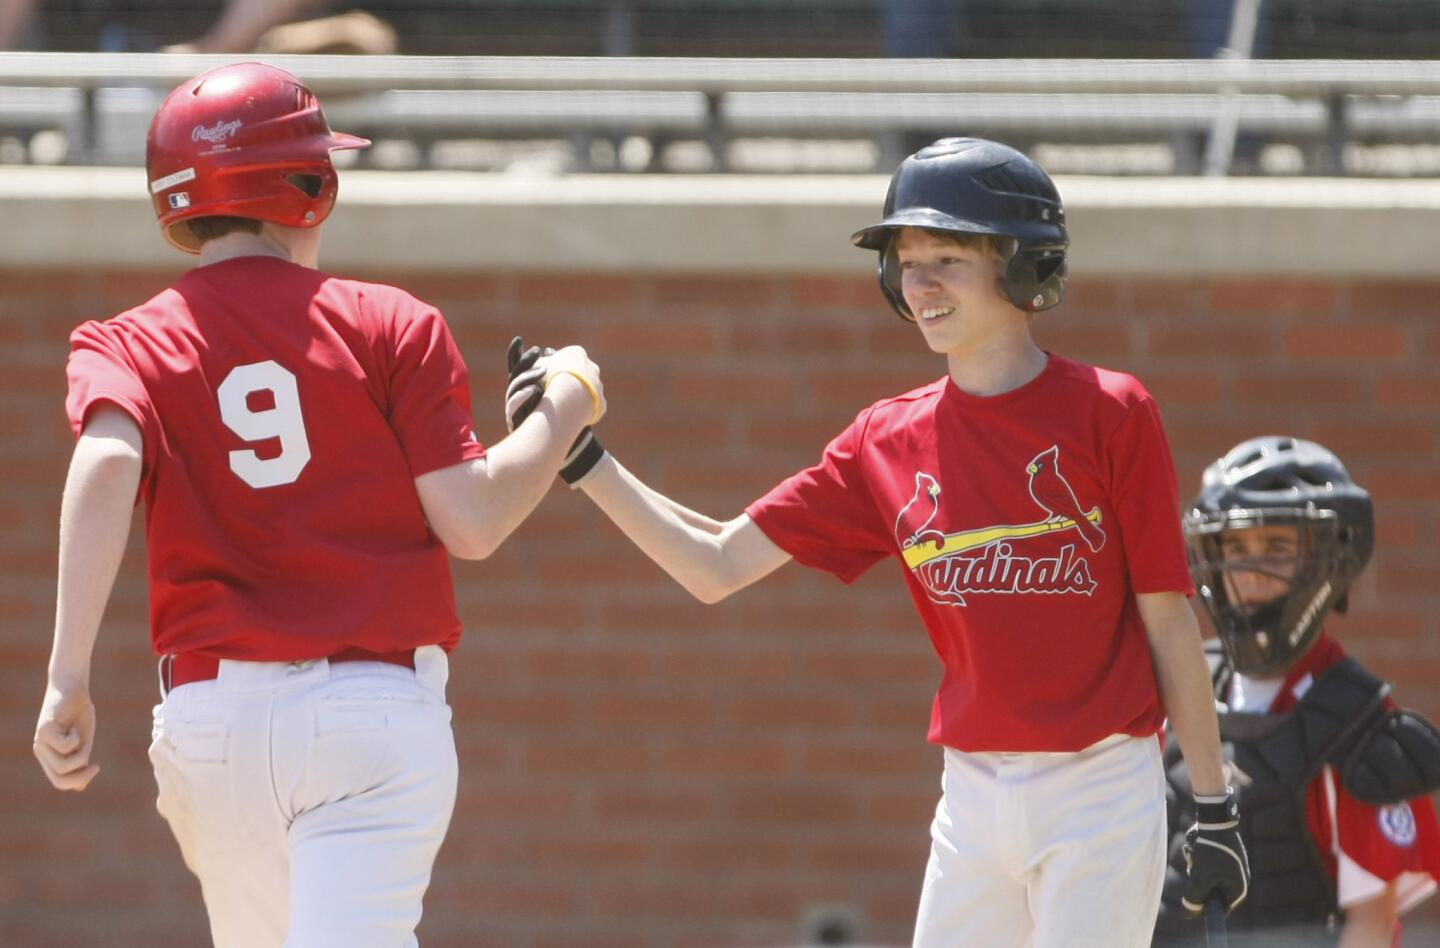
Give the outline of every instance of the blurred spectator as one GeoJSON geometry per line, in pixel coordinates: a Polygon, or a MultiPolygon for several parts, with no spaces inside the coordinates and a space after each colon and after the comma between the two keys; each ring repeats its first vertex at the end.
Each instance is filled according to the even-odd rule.
{"type": "Polygon", "coordinates": [[[35,0],[0,0],[0,51],[34,48],[39,46],[34,37],[38,29],[34,16],[35,0]]]}
{"type": "Polygon", "coordinates": [[[317,19],[274,26],[262,35],[256,45],[255,52],[283,54],[353,54],[388,55],[397,52],[396,32],[390,25],[370,13],[357,10],[317,19]]]}
{"type": "MultiPolygon", "coordinates": [[[[960,28],[962,0],[886,0],[883,6],[885,55],[892,58],[953,58],[960,54],[960,28]]],[[[908,129],[883,136],[880,142],[879,167],[889,167],[937,139],[956,134],[954,129],[934,127],[908,129]]]]}
{"type": "MultiPolygon", "coordinates": [[[[1236,44],[1242,48],[1232,50],[1230,46],[1236,12],[1242,0],[1188,0],[1187,24],[1191,57],[1205,59],[1221,56],[1235,56],[1241,58],[1262,58],[1268,46],[1270,27],[1264,13],[1264,0],[1254,0],[1255,22],[1249,30],[1241,29],[1236,44]],[[1247,31],[1252,39],[1247,49],[1244,41],[1247,31]]],[[[1262,172],[1261,159],[1265,141],[1258,134],[1242,132],[1236,135],[1229,167],[1230,174],[1255,174],[1262,172]]],[[[1201,146],[1199,152],[1206,150],[1201,146]]]]}
{"type": "Polygon", "coordinates": [[[959,53],[960,0],[886,0],[884,7],[885,46],[886,55],[893,58],[951,58],[959,53]]]}
{"type": "MultiPolygon", "coordinates": [[[[1228,47],[1237,0],[1188,0],[1187,13],[1188,34],[1191,57],[1204,59],[1214,58],[1228,47]]],[[[1257,18],[1252,49],[1236,51],[1241,55],[1250,58],[1262,58],[1268,46],[1270,27],[1264,13],[1264,0],[1256,0],[1257,18]]]]}
{"type": "Polygon", "coordinates": [[[386,24],[368,13],[357,11],[295,23],[296,17],[328,7],[328,0],[227,0],[220,17],[205,34],[191,41],[165,47],[163,51],[181,53],[245,53],[252,52],[289,53],[393,53],[396,47],[394,31],[386,24]]]}
{"type": "Polygon", "coordinates": [[[325,0],[227,0],[221,15],[205,34],[189,42],[165,47],[164,51],[182,53],[240,53],[253,51],[261,36],[272,27],[289,22],[322,6],[325,0]]]}

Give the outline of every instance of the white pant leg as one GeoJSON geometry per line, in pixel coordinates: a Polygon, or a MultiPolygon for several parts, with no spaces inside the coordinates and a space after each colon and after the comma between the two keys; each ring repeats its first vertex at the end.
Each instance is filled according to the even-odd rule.
{"type": "Polygon", "coordinates": [[[988,948],[1018,948],[1027,944],[1033,928],[1025,884],[1014,872],[1014,850],[1007,837],[1014,802],[997,793],[996,773],[1002,755],[963,753],[946,748],[941,797],[931,829],[932,843],[921,895],[912,948],[955,948],[959,946],[984,946],[988,948]]]}
{"type": "Polygon", "coordinates": [[[1026,783],[1027,810],[1033,833],[1029,898],[1036,917],[1036,948],[1145,948],[1150,945],[1159,904],[1167,846],[1164,773],[1157,739],[1116,736],[1074,755],[1036,755],[1033,773],[1026,783]]]}
{"type": "Polygon", "coordinates": [[[1078,753],[966,753],[946,748],[943,794],[932,829],[932,848],[916,923],[914,948],[952,948],[956,946],[1033,946],[1039,948],[1139,948],[1150,945],[1163,879],[1166,843],[1164,774],[1157,740],[1116,735],[1078,753]]]}
{"type": "Polygon", "coordinates": [[[287,823],[274,808],[256,804],[274,798],[269,789],[269,695],[255,694],[240,700],[219,696],[214,680],[177,687],[154,711],[153,739],[149,751],[158,786],[157,809],[169,824],[187,866],[200,881],[215,948],[280,948],[284,939],[288,909],[287,823]]]}
{"type": "Polygon", "coordinates": [[[151,754],[159,787],[158,809],[171,825],[188,867],[200,878],[216,948],[309,948],[321,945],[410,946],[433,861],[448,824],[455,800],[456,766],[450,711],[443,699],[445,660],[421,648],[415,671],[380,663],[222,663],[218,679],[177,687],[157,709],[151,754]],[[343,893],[327,880],[343,876],[343,893]]]}
{"type": "Polygon", "coordinates": [[[314,710],[317,735],[306,756],[276,770],[282,802],[295,814],[290,830],[290,923],[285,948],[397,948],[412,946],[434,860],[448,829],[456,797],[457,764],[449,711],[443,700],[391,666],[356,663],[334,669],[347,675],[327,689],[314,710]],[[350,775],[337,785],[334,774],[350,775]]]}

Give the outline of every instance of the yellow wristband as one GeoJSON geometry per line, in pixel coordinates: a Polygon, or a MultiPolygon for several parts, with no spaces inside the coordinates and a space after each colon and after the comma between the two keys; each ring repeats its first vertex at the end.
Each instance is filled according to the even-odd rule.
{"type": "Polygon", "coordinates": [[[548,377],[545,383],[546,392],[550,384],[560,375],[570,375],[579,381],[591,397],[594,410],[592,417],[588,424],[592,425],[598,422],[602,416],[602,405],[600,397],[593,383],[580,372],[569,369],[558,369],[548,377]]]}

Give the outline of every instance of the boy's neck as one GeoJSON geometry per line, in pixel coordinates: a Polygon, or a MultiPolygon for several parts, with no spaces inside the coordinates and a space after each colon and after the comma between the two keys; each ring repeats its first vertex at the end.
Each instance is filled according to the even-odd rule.
{"type": "Polygon", "coordinates": [[[1021,387],[1040,375],[1048,363],[1048,355],[1036,345],[1029,334],[1021,336],[1000,339],[983,349],[961,353],[952,352],[947,357],[949,373],[956,386],[968,394],[980,397],[1000,395],[1021,387]]]}
{"type": "Polygon", "coordinates": [[[318,261],[302,259],[291,246],[267,232],[255,233],[235,231],[205,242],[201,248],[199,266],[205,266],[240,257],[255,256],[267,256],[289,261],[304,266],[315,268],[318,261]]]}

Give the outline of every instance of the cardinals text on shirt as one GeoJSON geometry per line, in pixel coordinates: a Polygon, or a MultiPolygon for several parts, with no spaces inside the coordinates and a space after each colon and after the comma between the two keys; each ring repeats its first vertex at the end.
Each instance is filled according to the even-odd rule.
{"type": "Polygon", "coordinates": [[[1059,448],[1054,445],[1031,460],[1024,470],[1029,475],[1028,492],[1042,514],[1038,520],[985,527],[947,534],[935,526],[942,507],[942,489],[934,475],[916,471],[914,496],[898,513],[894,532],[906,563],[912,569],[933,602],[964,606],[966,593],[1029,594],[1091,594],[1098,585],[1083,554],[1077,553],[1077,543],[1067,543],[1053,556],[1027,556],[1017,551],[1017,544],[1032,538],[1073,530],[1091,551],[1098,552],[1106,541],[1098,505],[1086,510],[1059,469],[1059,448]]]}

